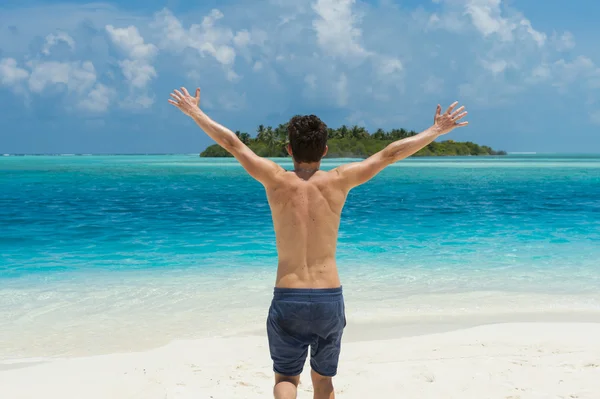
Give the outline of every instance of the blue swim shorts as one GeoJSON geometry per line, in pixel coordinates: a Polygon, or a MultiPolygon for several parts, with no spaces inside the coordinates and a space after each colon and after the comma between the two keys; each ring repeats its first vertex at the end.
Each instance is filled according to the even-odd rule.
{"type": "Polygon", "coordinates": [[[273,368],[276,373],[286,376],[296,376],[301,374],[310,346],[311,350],[310,367],[320,375],[331,377],[336,376],[341,344],[342,334],[346,324],[344,300],[341,287],[330,289],[304,289],[274,288],[274,294],[267,320],[267,332],[271,357],[273,361],[273,368]]]}

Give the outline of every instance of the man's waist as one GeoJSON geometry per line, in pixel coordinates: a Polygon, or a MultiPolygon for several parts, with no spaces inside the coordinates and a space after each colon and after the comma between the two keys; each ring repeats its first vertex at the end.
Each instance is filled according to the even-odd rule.
{"type": "Polygon", "coordinates": [[[295,300],[307,302],[331,302],[343,299],[343,291],[342,286],[332,288],[296,288],[274,287],[274,300],[287,300],[291,301],[295,300]]]}

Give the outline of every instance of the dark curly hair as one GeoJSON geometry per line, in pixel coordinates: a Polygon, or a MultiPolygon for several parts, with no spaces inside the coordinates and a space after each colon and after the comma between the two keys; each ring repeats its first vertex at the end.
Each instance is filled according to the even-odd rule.
{"type": "Polygon", "coordinates": [[[307,116],[295,116],[289,121],[288,128],[288,136],[291,147],[294,160],[297,162],[307,163],[320,161],[323,156],[326,147],[328,134],[328,129],[325,123],[320,120],[316,115],[309,115],[307,116]]]}

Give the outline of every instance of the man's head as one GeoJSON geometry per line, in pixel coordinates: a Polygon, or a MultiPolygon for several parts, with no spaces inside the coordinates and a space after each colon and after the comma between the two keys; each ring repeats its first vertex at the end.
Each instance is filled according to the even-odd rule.
{"type": "Polygon", "coordinates": [[[307,116],[296,116],[291,119],[288,125],[288,134],[289,142],[288,151],[295,161],[301,163],[310,163],[320,161],[325,155],[327,151],[327,144],[328,130],[326,125],[315,115],[307,116]]]}

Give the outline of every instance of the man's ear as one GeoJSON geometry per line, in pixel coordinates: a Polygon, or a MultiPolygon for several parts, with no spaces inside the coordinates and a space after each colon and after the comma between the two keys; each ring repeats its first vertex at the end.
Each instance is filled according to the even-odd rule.
{"type": "Polygon", "coordinates": [[[326,145],[324,152],[322,156],[323,157],[325,157],[328,152],[328,146],[326,145]]]}
{"type": "Polygon", "coordinates": [[[287,148],[287,151],[290,156],[293,156],[291,145],[292,144],[288,144],[286,148],[287,148]]]}

